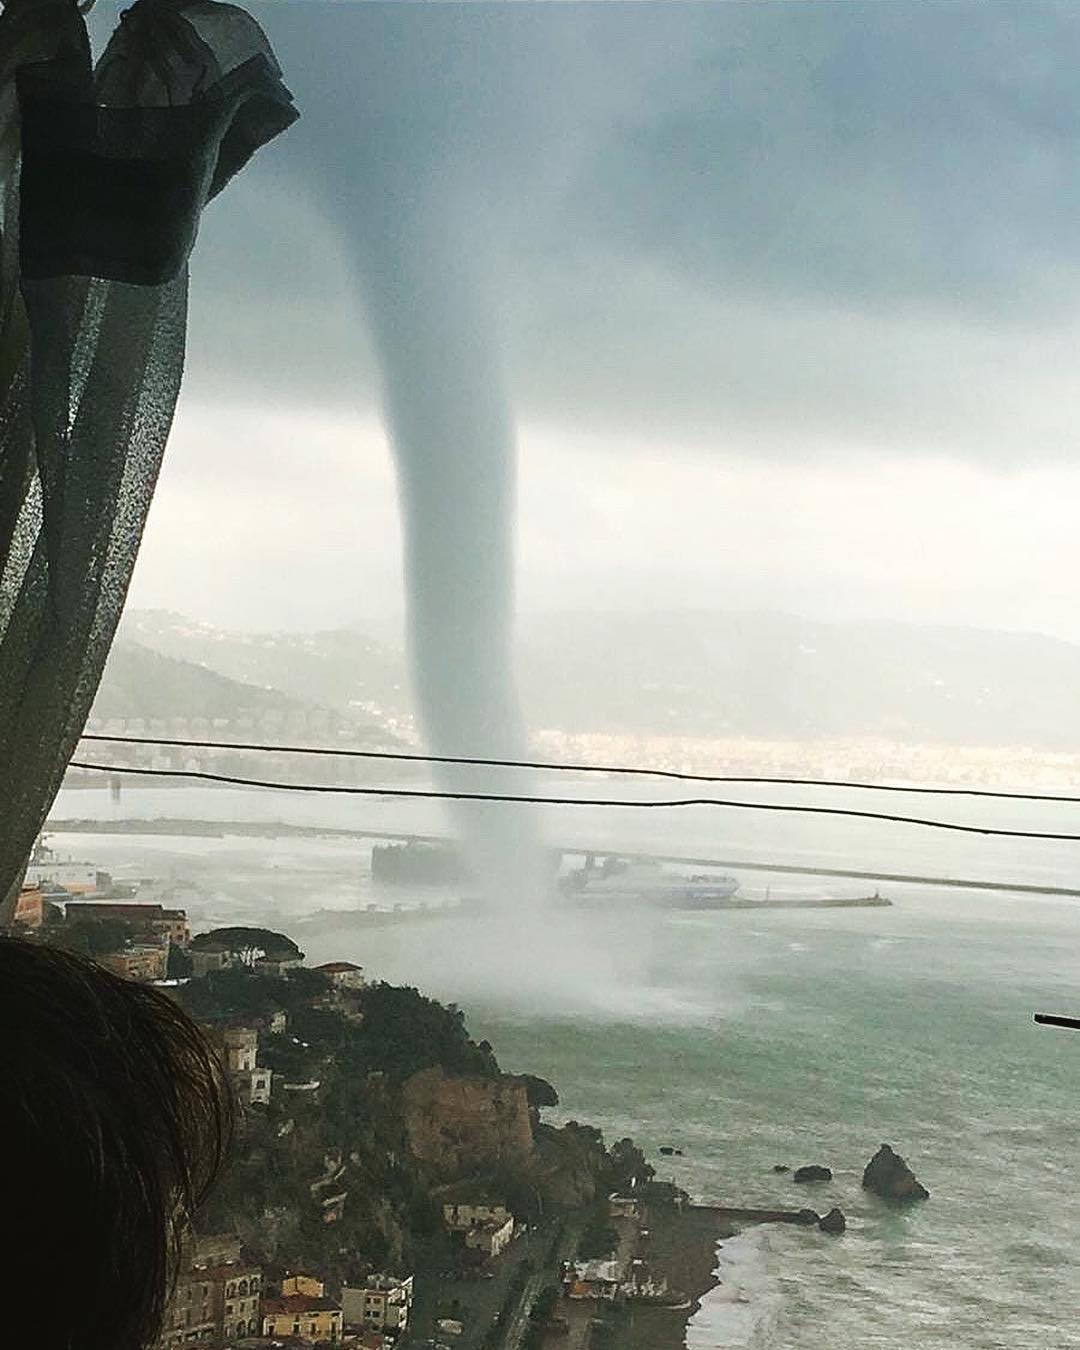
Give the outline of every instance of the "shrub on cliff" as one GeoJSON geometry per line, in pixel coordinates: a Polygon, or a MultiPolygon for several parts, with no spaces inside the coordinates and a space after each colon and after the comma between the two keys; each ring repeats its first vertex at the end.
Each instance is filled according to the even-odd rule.
{"type": "Polygon", "coordinates": [[[528,1103],[531,1108],[537,1109],[558,1107],[559,1103],[559,1096],[553,1085],[545,1079],[529,1074],[525,1074],[520,1077],[526,1088],[528,1103]]]}
{"type": "Polygon", "coordinates": [[[438,1066],[450,1074],[492,1077],[499,1073],[498,1065],[490,1046],[473,1042],[467,1033],[463,1013],[453,1005],[445,1006],[420,994],[417,989],[380,983],[363,991],[361,1005],[363,1020],[360,1029],[368,1070],[383,1072],[393,1081],[401,1083],[422,1069],[438,1066]]]}
{"type": "Polygon", "coordinates": [[[652,1180],[655,1175],[655,1169],[647,1162],[643,1151],[627,1136],[616,1141],[611,1147],[608,1153],[608,1171],[607,1182],[611,1190],[625,1189],[639,1183],[652,1180]]]}
{"type": "Polygon", "coordinates": [[[596,1218],[587,1225],[583,1231],[579,1242],[578,1257],[583,1260],[602,1259],[610,1256],[619,1247],[619,1236],[617,1230],[610,1225],[605,1218],[596,1218]]]}

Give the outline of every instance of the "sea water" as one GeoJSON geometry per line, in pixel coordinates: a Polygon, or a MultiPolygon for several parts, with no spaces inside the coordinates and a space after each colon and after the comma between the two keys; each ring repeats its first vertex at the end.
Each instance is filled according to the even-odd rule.
{"type": "Polygon", "coordinates": [[[860,1350],[881,1347],[1080,1346],[1080,1233],[1077,1228],[1079,1036],[1037,1028],[1030,1020],[1035,1008],[1080,1009],[1076,970],[1077,916],[1068,906],[990,899],[977,903],[925,893],[887,910],[708,914],[670,921],[661,969],[696,1010],[663,1023],[575,1023],[485,1015],[482,1025],[508,1068],[530,1068],[559,1084],[564,1111],[641,1140],[660,1173],[713,1203],[844,1209],[849,1227],[843,1238],[779,1226],[723,1244],[720,1254],[721,1292],[707,1299],[691,1330],[691,1350],[734,1345],[860,1350]],[[861,1190],[861,1170],[881,1142],[889,1142],[907,1158],[932,1195],[928,1203],[897,1211],[861,1190]],[[831,1166],[832,1183],[799,1187],[772,1166],[831,1166]],[[681,1148],[683,1157],[659,1158],[661,1143],[681,1148]],[[728,1302],[731,1285],[745,1292],[750,1302],[728,1302]]]}
{"type": "MultiPolygon", "coordinates": [[[[588,992],[540,979],[508,993],[481,934],[448,919],[372,928],[350,922],[350,912],[373,900],[362,850],[346,840],[203,840],[71,835],[57,844],[119,872],[158,876],[202,923],[261,918],[298,933],[312,960],[347,957],[390,979],[413,981],[467,1006],[471,1030],[492,1040],[504,1069],[537,1073],[558,1085],[561,1117],[594,1121],[611,1137],[634,1135],[659,1171],[707,1203],[844,1209],[849,1227],[842,1237],[776,1225],[724,1242],[716,1255],[721,1283],[692,1320],[689,1350],[765,1345],[780,1350],[846,1350],[1080,1346],[1080,1128],[1080,1034],[1034,1026],[1036,1009],[1080,1014],[1080,902],[918,886],[888,886],[893,908],[613,916],[587,935],[556,918],[552,943],[526,954],[533,967],[558,966],[558,943],[591,940],[604,950],[609,981],[588,992]],[[903,1153],[932,1194],[928,1203],[892,1208],[861,1190],[861,1170],[882,1141],[903,1153]],[[832,1183],[800,1187],[772,1167],[812,1163],[832,1167],[832,1183]],[[682,1157],[660,1157],[661,1144],[681,1148],[682,1157]]],[[[567,830],[606,832],[608,847],[661,847],[732,856],[782,855],[793,861],[1072,884],[1080,882],[1080,848],[1067,843],[1003,843],[844,822],[759,822],[719,839],[716,816],[680,817],[667,836],[648,814],[648,828],[608,817],[564,823],[567,830]]],[[[124,814],[252,817],[250,795],[177,792],[127,794],[124,814]]],[[[1055,830],[1075,828],[1067,809],[1003,808],[989,818],[1055,830]]],[[[109,814],[105,794],[68,793],[56,814],[109,814]]],[[[792,893],[858,893],[858,883],[776,882],[792,893]]],[[[288,804],[265,796],[260,809],[281,814],[288,804]]],[[[971,819],[969,805],[939,812],[971,819]]]]}

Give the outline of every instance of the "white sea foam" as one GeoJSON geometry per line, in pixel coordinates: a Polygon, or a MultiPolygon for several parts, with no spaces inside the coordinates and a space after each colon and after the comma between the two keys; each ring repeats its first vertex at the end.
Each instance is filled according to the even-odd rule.
{"type": "Polygon", "coordinates": [[[768,1259],[768,1235],[766,1229],[759,1228],[725,1241],[718,1246],[716,1271],[721,1283],[703,1298],[698,1312],[693,1315],[687,1327],[686,1350],[725,1350],[729,1347],[745,1347],[749,1350],[768,1345],[777,1312],[779,1296],[770,1278],[768,1259]]]}

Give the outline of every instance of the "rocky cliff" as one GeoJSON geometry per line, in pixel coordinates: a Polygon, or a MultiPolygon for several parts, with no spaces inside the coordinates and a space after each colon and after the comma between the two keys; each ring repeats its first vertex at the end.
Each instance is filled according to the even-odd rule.
{"type": "Polygon", "coordinates": [[[410,1153],[435,1181],[451,1181],[476,1174],[489,1174],[509,1169],[528,1170],[534,1145],[526,1086],[521,1079],[503,1075],[497,1077],[455,1076],[436,1066],[416,1073],[402,1087],[403,1123],[410,1153]]]}
{"type": "Polygon", "coordinates": [[[275,1083],[318,1081],[318,1090],[298,1094],[276,1086],[270,1104],[244,1112],[234,1157],[203,1215],[204,1231],[238,1231],[250,1254],[270,1265],[316,1266],[334,1278],[355,1280],[372,1268],[407,1269],[441,1241],[440,1189],[461,1180],[475,1184],[525,1218],[551,1206],[576,1207],[652,1171],[629,1139],[605,1148],[599,1130],[572,1123],[557,1129],[540,1121],[541,1108],[558,1104],[557,1092],[541,1078],[502,1075],[490,1045],[469,1038],[462,1013],[410,990],[378,984],[361,992],[358,1011],[346,1018],[329,997],[326,978],[301,970],[277,980],[236,969],[193,979],[177,991],[187,1009],[204,1020],[236,1019],[265,1028],[259,1036],[259,1061],[275,1073],[275,1083]],[[265,1031],[274,1010],[287,1012],[288,1032],[265,1031]]]}

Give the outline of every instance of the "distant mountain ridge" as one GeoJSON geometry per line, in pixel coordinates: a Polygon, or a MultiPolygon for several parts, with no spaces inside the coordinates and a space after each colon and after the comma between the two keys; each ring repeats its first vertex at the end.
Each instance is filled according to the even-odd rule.
{"type": "Polygon", "coordinates": [[[1080,748],[1080,646],[1045,636],[959,628],[866,622],[828,623],[772,613],[672,612],[640,615],[567,615],[526,622],[521,637],[526,694],[532,725],[579,729],[790,739],[881,736],[900,741],[992,746],[1021,745],[1065,751],[1080,748]],[[588,716],[583,716],[586,690],[595,694],[588,716]]]}
{"type": "MultiPolygon", "coordinates": [[[[520,622],[519,645],[523,697],[530,726],[568,731],[803,740],[830,737],[881,737],[897,741],[986,746],[1027,745],[1040,750],[1080,750],[1080,646],[1040,635],[876,622],[829,623],[773,613],[671,611],[639,614],[566,612],[526,618],[520,622]]],[[[404,654],[391,644],[376,642],[353,627],[318,633],[246,634],[230,632],[159,611],[135,611],[124,619],[124,637],[226,676],[332,709],[342,715],[363,714],[390,728],[411,726],[412,709],[404,654]]]]}
{"type": "Polygon", "coordinates": [[[408,683],[402,653],[349,628],[310,633],[242,633],[218,628],[170,611],[137,609],[126,614],[121,626],[120,637],[169,656],[190,662],[248,685],[259,686],[348,715],[363,715],[390,722],[409,715],[408,683]]]}
{"type": "Polygon", "coordinates": [[[284,729],[316,730],[353,744],[387,744],[395,739],[377,719],[355,712],[349,717],[274,689],[238,681],[205,666],[165,654],[122,637],[113,645],[87,728],[98,731],[117,720],[127,724],[140,722],[176,733],[185,723],[189,732],[220,740],[222,731],[235,738],[239,733],[252,740],[278,739],[284,729]]]}

